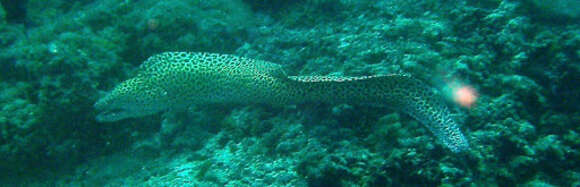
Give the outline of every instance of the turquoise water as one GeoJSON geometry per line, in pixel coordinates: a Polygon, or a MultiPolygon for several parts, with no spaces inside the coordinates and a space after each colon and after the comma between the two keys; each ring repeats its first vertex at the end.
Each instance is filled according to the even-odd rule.
{"type": "Polygon", "coordinates": [[[574,0],[541,1],[531,0],[514,1],[322,0],[206,0],[104,0],[96,1],[28,0],[18,1],[2,0],[0,10],[0,178],[3,185],[22,186],[316,186],[482,185],[580,186],[580,128],[580,100],[580,5],[574,0]],[[289,76],[362,76],[400,74],[413,77],[429,85],[450,110],[453,119],[469,142],[469,149],[461,152],[450,151],[423,123],[395,106],[378,106],[366,103],[344,104],[303,103],[295,105],[221,103],[196,105],[110,122],[96,121],[99,112],[93,105],[122,82],[139,74],[141,64],[150,57],[166,51],[184,51],[228,54],[278,63],[289,76]]]}

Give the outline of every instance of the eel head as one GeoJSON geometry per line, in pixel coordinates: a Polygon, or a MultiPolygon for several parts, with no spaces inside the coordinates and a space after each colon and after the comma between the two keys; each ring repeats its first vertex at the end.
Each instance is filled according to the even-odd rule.
{"type": "Polygon", "coordinates": [[[102,122],[111,122],[129,118],[145,116],[166,110],[168,107],[166,101],[167,92],[161,88],[147,84],[147,81],[139,77],[130,79],[123,82],[117,86],[109,93],[94,104],[95,109],[100,112],[96,117],[97,121],[102,122]]]}

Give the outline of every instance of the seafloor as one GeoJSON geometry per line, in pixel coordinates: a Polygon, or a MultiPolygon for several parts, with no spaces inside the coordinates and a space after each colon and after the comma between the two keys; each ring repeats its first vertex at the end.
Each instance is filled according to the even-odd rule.
{"type": "Polygon", "coordinates": [[[511,186],[519,184],[534,186],[580,186],[580,0],[523,0],[519,1],[495,0],[215,0],[17,0],[1,0],[0,15],[0,177],[2,185],[147,186],[335,186],[452,185],[511,186]],[[278,107],[259,105],[240,105],[194,106],[187,110],[124,120],[112,123],[97,123],[93,103],[120,82],[135,75],[137,68],[147,57],[165,51],[200,51],[232,54],[275,62],[286,66],[292,75],[346,75],[353,76],[398,73],[410,74],[442,91],[455,82],[477,89],[478,102],[467,108],[448,102],[471,144],[469,151],[456,154],[443,147],[426,128],[410,117],[393,109],[351,105],[303,105],[278,107]]]}

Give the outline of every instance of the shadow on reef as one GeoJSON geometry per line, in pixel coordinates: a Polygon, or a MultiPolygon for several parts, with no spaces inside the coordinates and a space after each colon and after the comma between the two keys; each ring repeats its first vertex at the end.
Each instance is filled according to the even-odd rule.
{"type": "Polygon", "coordinates": [[[0,0],[0,2],[5,9],[6,13],[6,20],[10,23],[23,23],[25,20],[27,11],[26,10],[26,5],[28,1],[29,0],[0,0]]]}

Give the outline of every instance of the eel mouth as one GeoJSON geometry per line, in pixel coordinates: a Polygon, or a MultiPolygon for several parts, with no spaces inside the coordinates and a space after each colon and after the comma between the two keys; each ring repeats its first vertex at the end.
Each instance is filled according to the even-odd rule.
{"type": "Polygon", "coordinates": [[[120,108],[111,108],[109,109],[100,109],[100,113],[98,115],[97,113],[96,120],[99,122],[110,122],[120,120],[126,118],[125,116],[127,116],[127,111],[124,110],[120,108]]]}
{"type": "Polygon", "coordinates": [[[122,108],[111,104],[112,102],[108,98],[107,96],[97,101],[93,106],[98,113],[96,116],[96,120],[99,122],[110,122],[118,120],[123,119],[127,112],[122,108]]]}

